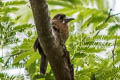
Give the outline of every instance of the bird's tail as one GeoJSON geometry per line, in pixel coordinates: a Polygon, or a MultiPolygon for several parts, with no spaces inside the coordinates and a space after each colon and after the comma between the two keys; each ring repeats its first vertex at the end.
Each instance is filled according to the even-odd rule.
{"type": "Polygon", "coordinates": [[[46,57],[47,56],[41,55],[40,68],[40,73],[45,74],[47,69],[48,61],[46,57]]]}
{"type": "Polygon", "coordinates": [[[33,47],[35,52],[36,52],[39,45],[40,45],[39,42],[38,38],[37,38],[34,43],[33,47]]]}
{"type": "Polygon", "coordinates": [[[37,50],[38,49],[40,55],[41,55],[40,68],[40,73],[45,74],[47,69],[48,61],[48,60],[41,47],[39,42],[38,37],[35,41],[34,46],[33,46],[35,53],[37,50]]]}

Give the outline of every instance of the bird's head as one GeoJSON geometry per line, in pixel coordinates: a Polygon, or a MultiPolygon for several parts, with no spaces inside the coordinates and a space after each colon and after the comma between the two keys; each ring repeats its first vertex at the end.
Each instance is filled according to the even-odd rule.
{"type": "Polygon", "coordinates": [[[58,14],[54,16],[53,19],[53,20],[57,20],[63,23],[64,24],[66,24],[71,21],[75,19],[73,18],[67,18],[65,14],[58,14]]]}

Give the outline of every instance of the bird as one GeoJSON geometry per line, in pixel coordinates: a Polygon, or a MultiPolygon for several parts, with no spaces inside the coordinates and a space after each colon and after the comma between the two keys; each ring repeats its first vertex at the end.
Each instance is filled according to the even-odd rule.
{"type": "MultiPolygon", "coordinates": [[[[56,14],[51,21],[52,23],[52,29],[53,29],[56,34],[57,32],[56,36],[60,39],[60,43],[64,45],[65,45],[65,43],[69,36],[69,30],[68,23],[73,20],[75,19],[73,18],[68,18],[65,14],[59,13],[61,14],[56,14]]],[[[42,48],[38,39],[39,38],[37,38],[34,43],[34,46],[33,46],[35,53],[37,50],[38,49],[40,56],[41,54],[40,68],[40,73],[45,74],[47,69],[48,61],[48,60],[42,48]]]]}

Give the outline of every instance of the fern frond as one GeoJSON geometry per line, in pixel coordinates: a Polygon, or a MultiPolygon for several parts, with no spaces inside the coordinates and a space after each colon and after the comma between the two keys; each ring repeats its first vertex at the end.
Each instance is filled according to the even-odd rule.
{"type": "Polygon", "coordinates": [[[56,5],[65,7],[72,8],[73,7],[72,4],[68,3],[66,3],[63,1],[57,1],[53,0],[55,1],[51,0],[49,0],[47,1],[49,5],[56,5]]]}
{"type": "Polygon", "coordinates": [[[23,0],[21,1],[6,1],[8,2],[4,3],[4,6],[12,6],[10,5],[14,6],[17,5],[15,6],[26,4],[27,2],[23,0]]]}

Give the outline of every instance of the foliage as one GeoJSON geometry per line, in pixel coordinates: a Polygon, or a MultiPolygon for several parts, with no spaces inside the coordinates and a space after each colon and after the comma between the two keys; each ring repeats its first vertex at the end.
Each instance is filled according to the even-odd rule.
{"type": "MultiPolygon", "coordinates": [[[[48,4],[50,8],[51,17],[58,13],[63,13],[71,17],[75,17],[75,20],[70,23],[70,35],[68,40],[66,43],[67,48],[70,53],[71,59],[72,64],[73,62],[75,75],[76,80],[93,80],[94,77],[97,80],[119,80],[120,76],[119,72],[120,70],[119,65],[120,59],[119,55],[120,49],[120,37],[118,34],[119,28],[120,30],[120,24],[119,26],[120,21],[119,17],[115,16],[109,16],[113,14],[109,11],[108,0],[47,0],[48,4]],[[100,56],[104,56],[106,58],[104,58],[100,56]],[[59,8],[54,8],[56,7],[61,7],[59,8]],[[104,53],[105,55],[102,54],[104,53]]],[[[11,54],[6,63],[6,66],[10,66],[10,62],[12,65],[12,67],[25,67],[27,72],[31,79],[32,80],[38,79],[43,80],[54,80],[54,77],[49,64],[46,76],[39,74],[39,71],[40,57],[38,53],[33,51],[33,44],[36,37],[35,35],[31,37],[32,33],[32,30],[30,29],[33,25],[27,23],[22,25],[22,21],[27,22],[31,19],[33,20],[31,10],[28,10],[28,8],[24,8],[29,12],[25,12],[18,14],[18,16],[14,19],[13,19],[7,14],[14,11],[20,11],[22,10],[17,7],[8,7],[8,5],[16,5],[23,4],[27,3],[24,1],[18,2],[20,1],[16,1],[14,2],[8,2],[4,3],[4,7],[0,9],[0,16],[1,14],[0,22],[1,22],[0,26],[1,30],[1,34],[8,37],[6,37],[0,36],[2,40],[0,40],[2,45],[6,45],[14,43],[18,43],[19,39],[15,37],[17,31],[18,32],[23,33],[27,32],[24,30],[28,30],[28,35],[31,35],[26,39],[24,39],[24,41],[20,46],[16,46],[11,53],[11,54]],[[21,22],[20,23],[19,25],[14,24],[17,22],[21,22]],[[25,18],[25,20],[22,19],[25,18]],[[4,26],[7,25],[7,27],[4,26]]],[[[3,7],[3,2],[0,3],[3,7]]],[[[23,6],[22,9],[23,11],[23,6]]],[[[3,62],[2,58],[1,59],[3,62]]]]}
{"type": "Polygon", "coordinates": [[[2,2],[1,0],[0,4],[1,2],[0,15],[0,35],[1,33],[0,38],[0,43],[2,46],[6,46],[13,43],[17,43],[19,40],[16,36],[17,33],[19,32],[23,32],[27,29],[33,27],[33,25],[29,24],[19,24],[18,25],[17,20],[19,20],[20,16],[16,16],[14,14],[15,10],[16,11],[20,9],[17,7],[13,7],[16,5],[22,5],[26,3],[25,1],[12,1],[8,2],[10,1],[6,2],[2,2]],[[15,17],[14,19],[11,15],[13,14],[13,16],[15,16],[15,17]]]}
{"type": "MultiPolygon", "coordinates": [[[[0,1],[0,47],[3,51],[6,46],[8,49],[12,44],[16,45],[21,42],[22,42],[20,36],[17,36],[21,34],[19,33],[25,33],[23,34],[30,38],[32,35],[32,31],[30,30],[34,27],[33,26],[32,24],[28,24],[28,22],[24,23],[25,24],[18,22],[21,17],[21,16],[16,15],[16,12],[19,11],[19,7],[17,7],[23,5],[27,3],[26,1],[9,1],[3,2],[5,1],[0,1]]],[[[16,56],[13,54],[9,55],[11,56],[6,55],[6,57],[4,56],[0,56],[0,70],[2,70],[2,71],[6,69],[12,68],[13,67],[9,65],[12,63],[13,59],[16,56]]],[[[17,78],[12,76],[11,77],[8,75],[4,73],[1,73],[1,75],[0,79],[5,80],[13,80],[15,78],[17,78]]],[[[2,52],[2,54],[6,54],[4,53],[2,52]]],[[[10,49],[11,48],[13,47],[10,47],[10,49]]]]}
{"type": "Polygon", "coordinates": [[[7,74],[1,73],[0,74],[0,80],[14,80],[16,78],[13,76],[8,76],[7,74]]]}

